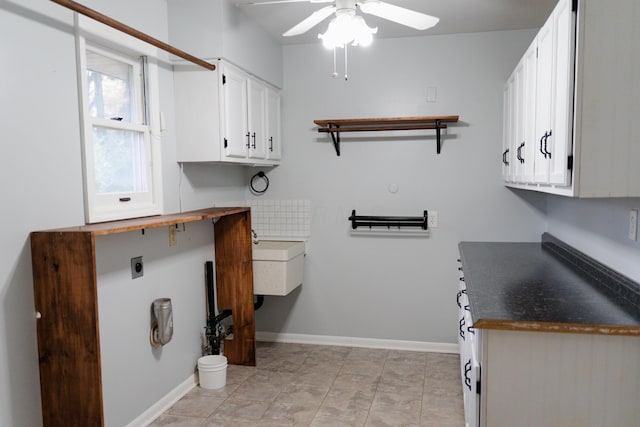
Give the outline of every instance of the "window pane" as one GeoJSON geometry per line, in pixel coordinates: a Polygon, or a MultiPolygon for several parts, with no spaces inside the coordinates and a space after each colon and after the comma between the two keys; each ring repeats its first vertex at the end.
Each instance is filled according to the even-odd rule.
{"type": "Polygon", "coordinates": [[[102,128],[94,126],[93,131],[94,163],[96,190],[97,194],[115,193],[146,192],[148,179],[146,166],[149,162],[146,158],[143,132],[102,128]]]}
{"type": "Polygon", "coordinates": [[[120,120],[132,123],[135,118],[135,101],[133,95],[134,85],[133,80],[133,68],[131,64],[98,54],[87,50],[87,68],[89,112],[90,116],[96,118],[120,120]]]}

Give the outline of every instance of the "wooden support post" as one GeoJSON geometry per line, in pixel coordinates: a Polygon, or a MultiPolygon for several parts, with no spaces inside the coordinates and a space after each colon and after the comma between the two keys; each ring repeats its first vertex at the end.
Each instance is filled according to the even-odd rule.
{"type": "Polygon", "coordinates": [[[104,426],[101,374],[95,259],[94,254],[94,236],[89,232],[74,232],[70,233],[34,232],[31,237],[35,308],[41,317],[37,321],[38,348],[43,422],[43,426],[104,426]]]}
{"type": "Polygon", "coordinates": [[[217,306],[219,310],[231,310],[233,323],[233,338],[225,340],[224,346],[224,353],[229,363],[234,364],[256,366],[255,351],[255,322],[254,309],[250,211],[219,218],[214,227],[216,274],[217,306]]]}

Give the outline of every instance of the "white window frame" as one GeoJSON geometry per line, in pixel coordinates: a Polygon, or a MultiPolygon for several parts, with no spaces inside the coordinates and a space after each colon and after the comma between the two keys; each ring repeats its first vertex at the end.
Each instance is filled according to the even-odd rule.
{"type": "MultiPolygon", "coordinates": [[[[161,133],[160,129],[159,84],[157,61],[158,52],[156,48],[132,37],[83,16],[76,15],[76,42],[82,148],[85,210],[85,222],[93,223],[162,214],[161,133]],[[91,117],[89,113],[86,51],[88,50],[131,64],[135,68],[142,67],[144,58],[144,79],[138,87],[145,92],[143,100],[146,110],[136,112],[141,117],[146,116],[141,123],[129,123],[91,117]],[[143,137],[146,160],[147,192],[97,194],[96,189],[94,164],[93,127],[140,132],[143,137]]],[[[141,99],[143,93],[135,93],[136,99],[141,99]]],[[[142,104],[136,101],[136,107],[142,104]]]]}

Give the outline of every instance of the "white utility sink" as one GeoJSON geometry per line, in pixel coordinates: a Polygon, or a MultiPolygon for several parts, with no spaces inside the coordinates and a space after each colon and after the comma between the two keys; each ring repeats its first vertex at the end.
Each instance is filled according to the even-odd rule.
{"type": "Polygon", "coordinates": [[[303,279],[305,243],[300,241],[276,241],[262,240],[252,246],[254,294],[261,295],[273,295],[284,296],[301,284],[303,279]]]}

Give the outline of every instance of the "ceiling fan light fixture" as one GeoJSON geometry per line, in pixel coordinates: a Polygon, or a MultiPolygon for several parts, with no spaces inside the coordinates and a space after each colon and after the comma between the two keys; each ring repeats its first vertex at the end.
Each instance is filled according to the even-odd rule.
{"type": "Polygon", "coordinates": [[[333,49],[337,47],[342,47],[350,43],[356,46],[369,46],[373,40],[373,34],[377,33],[377,28],[372,28],[368,26],[362,17],[354,14],[345,13],[341,13],[330,21],[327,31],[323,34],[317,35],[323,42],[324,47],[328,49],[333,49]]]}

